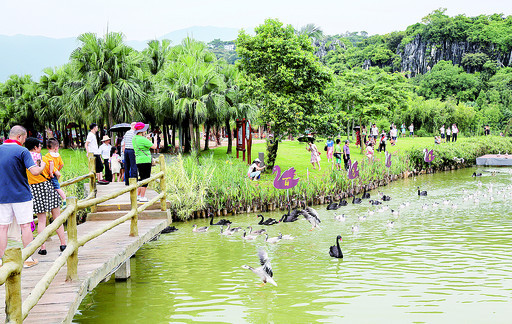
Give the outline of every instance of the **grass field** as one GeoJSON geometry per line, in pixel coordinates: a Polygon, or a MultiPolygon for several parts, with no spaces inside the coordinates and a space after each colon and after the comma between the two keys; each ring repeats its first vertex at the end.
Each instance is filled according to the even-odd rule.
{"type": "MultiPolygon", "coordinates": [[[[307,144],[296,141],[285,141],[279,144],[276,163],[284,170],[294,167],[299,177],[305,177],[308,169],[311,177],[317,174],[323,174],[326,169],[331,167],[327,160],[326,153],[324,150],[325,140],[318,140],[316,144],[321,153],[321,164],[322,170],[313,170],[310,161],[311,154],[306,150],[307,144]]],[[[434,145],[434,139],[430,137],[421,137],[411,138],[407,137],[398,140],[396,146],[386,145],[388,152],[393,153],[400,150],[405,151],[409,150],[415,147],[422,150],[425,147],[434,145]]],[[[215,159],[236,159],[236,152],[234,149],[232,154],[226,155],[226,147],[217,147],[201,154],[213,154],[215,159]]],[[[359,148],[354,143],[350,143],[351,160],[361,161],[363,157],[359,148]]],[[[252,151],[252,159],[258,158],[258,152],[266,152],[266,143],[253,144],[252,151]]],[[[375,149],[374,159],[385,159],[384,152],[377,152],[375,149]]],[[[265,174],[261,180],[273,179],[273,175],[265,174]]],[[[459,138],[458,141],[465,141],[465,138],[459,138]]],[[[239,159],[241,162],[241,153],[239,159]]],[[[449,144],[441,144],[444,145],[451,145],[449,144]]]]}

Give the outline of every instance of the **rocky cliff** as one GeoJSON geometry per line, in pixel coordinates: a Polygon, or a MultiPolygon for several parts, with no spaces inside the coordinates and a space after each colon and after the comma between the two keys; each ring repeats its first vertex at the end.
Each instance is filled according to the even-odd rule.
{"type": "Polygon", "coordinates": [[[484,53],[497,62],[501,66],[512,66],[512,51],[509,53],[504,53],[498,50],[495,45],[460,41],[445,41],[442,43],[431,43],[422,39],[420,35],[417,35],[414,40],[403,47],[403,51],[399,46],[397,53],[401,58],[401,72],[409,72],[408,76],[412,77],[418,74],[423,74],[427,72],[437,63],[442,60],[450,61],[454,64],[461,64],[464,54],[484,53]]]}

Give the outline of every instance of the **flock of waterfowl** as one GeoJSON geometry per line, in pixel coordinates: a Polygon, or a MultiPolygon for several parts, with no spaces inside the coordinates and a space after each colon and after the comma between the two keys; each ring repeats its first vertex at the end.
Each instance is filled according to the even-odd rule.
{"type": "MultiPolygon", "coordinates": [[[[393,228],[396,220],[400,215],[400,210],[404,209],[410,206],[410,202],[406,201],[398,205],[397,209],[392,209],[383,203],[391,201],[391,197],[379,191],[378,199],[371,199],[370,193],[365,190],[360,198],[352,197],[352,204],[362,204],[365,200],[369,203],[369,208],[366,215],[361,215],[357,216],[358,223],[354,223],[351,227],[353,233],[359,232],[360,226],[360,222],[365,222],[367,218],[376,214],[388,211],[394,219],[387,221],[386,228],[393,228]]],[[[267,243],[275,244],[283,240],[292,240],[296,237],[287,234],[283,235],[280,231],[278,236],[270,237],[265,228],[254,230],[251,225],[244,229],[241,227],[232,227],[232,222],[223,218],[214,224],[212,214],[210,222],[210,226],[220,226],[220,234],[227,236],[243,231],[241,238],[245,240],[255,240],[260,236],[264,236],[267,243]]],[[[321,220],[317,211],[303,202],[299,202],[298,207],[294,209],[288,209],[288,213],[284,214],[280,220],[269,218],[265,219],[262,214],[256,216],[261,219],[257,224],[263,226],[269,226],[276,225],[282,222],[294,222],[300,220],[301,216],[309,222],[312,226],[310,232],[316,228],[320,229],[321,220]]],[[[488,199],[493,202],[495,195],[501,195],[505,198],[512,197],[512,186],[509,185],[501,190],[494,191],[492,183],[482,190],[478,189],[471,192],[464,189],[462,199],[465,203],[469,201],[478,204],[481,199],[488,199]]],[[[262,280],[264,284],[268,282],[277,286],[274,279],[269,257],[267,253],[264,249],[260,249],[258,253],[261,266],[257,268],[245,265],[241,267],[251,270],[262,280]]],[[[344,222],[349,218],[344,214],[338,214],[337,210],[344,206],[350,205],[347,200],[343,199],[340,202],[333,202],[331,200],[326,209],[331,211],[335,211],[333,215],[335,221],[340,222],[344,222]]],[[[457,209],[457,203],[444,198],[443,201],[430,204],[423,204],[421,209],[425,210],[433,208],[437,208],[441,205],[448,208],[457,209]]],[[[343,253],[340,246],[342,239],[342,235],[337,235],[335,245],[329,247],[329,255],[334,258],[343,258],[343,253]]],[[[207,232],[210,227],[198,227],[194,224],[192,232],[207,232]]],[[[417,187],[417,195],[419,199],[428,195],[428,192],[417,187]]],[[[482,182],[477,181],[478,188],[482,188],[482,182]]],[[[483,174],[474,173],[473,177],[478,177],[483,174]]]]}

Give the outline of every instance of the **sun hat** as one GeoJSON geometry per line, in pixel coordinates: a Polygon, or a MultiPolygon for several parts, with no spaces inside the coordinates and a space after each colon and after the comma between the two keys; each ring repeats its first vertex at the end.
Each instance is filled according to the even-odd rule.
{"type": "Polygon", "coordinates": [[[137,122],[134,127],[135,131],[134,130],[135,134],[136,134],[147,131],[148,127],[149,129],[149,124],[145,124],[141,122],[137,122]]]}
{"type": "Polygon", "coordinates": [[[259,163],[262,161],[258,158],[257,157],[254,161],[254,163],[259,163]]]}
{"type": "Polygon", "coordinates": [[[112,139],[107,135],[104,135],[101,141],[102,142],[112,139]]]}

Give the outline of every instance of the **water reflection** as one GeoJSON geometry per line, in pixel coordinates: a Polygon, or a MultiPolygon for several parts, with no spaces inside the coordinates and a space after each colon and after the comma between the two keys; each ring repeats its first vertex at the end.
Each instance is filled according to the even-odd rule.
{"type": "MultiPolygon", "coordinates": [[[[380,207],[367,204],[343,206],[335,212],[345,214],[346,222],[335,221],[333,211],[318,208],[322,221],[322,230],[309,231],[311,225],[304,220],[267,227],[270,236],[275,236],[280,232],[297,236],[295,240],[280,242],[274,245],[266,244],[261,237],[254,241],[241,240],[241,232],[231,236],[219,235],[220,228],[214,226],[206,233],[191,233],[192,225],[207,226],[204,220],[176,224],[178,232],[161,236],[160,240],[146,245],[132,261],[132,278],[126,282],[110,282],[102,284],[86,297],[74,321],[78,323],[118,322],[167,323],[200,321],[214,323],[317,322],[338,322],[341,318],[351,323],[391,322],[454,323],[506,323],[510,322],[510,308],[512,256],[512,219],[509,206],[512,200],[510,174],[505,168],[493,178],[487,171],[482,178],[472,179],[473,169],[418,177],[397,182],[379,189],[393,198],[384,204],[389,210],[379,211],[380,207]],[[270,285],[260,288],[258,278],[240,266],[244,264],[258,266],[257,249],[264,246],[270,256],[278,288],[270,285]],[[345,259],[329,258],[328,251],[339,233],[343,236],[342,248],[345,259]],[[417,197],[417,186],[429,192],[427,197],[417,197]],[[351,227],[356,223],[360,232],[352,234],[351,227]],[[358,221],[359,215],[367,215],[367,221],[358,221]],[[395,221],[392,229],[385,225],[391,220],[395,221]],[[392,215],[391,210],[400,210],[400,216],[392,215]],[[401,208],[403,202],[410,202],[409,206],[401,208]],[[376,211],[372,216],[368,210],[376,211]]],[[[237,226],[256,225],[258,220],[254,215],[238,215],[232,219],[237,226]]],[[[268,216],[279,219],[282,211],[268,216]]],[[[372,199],[379,194],[373,190],[372,199]]]]}

